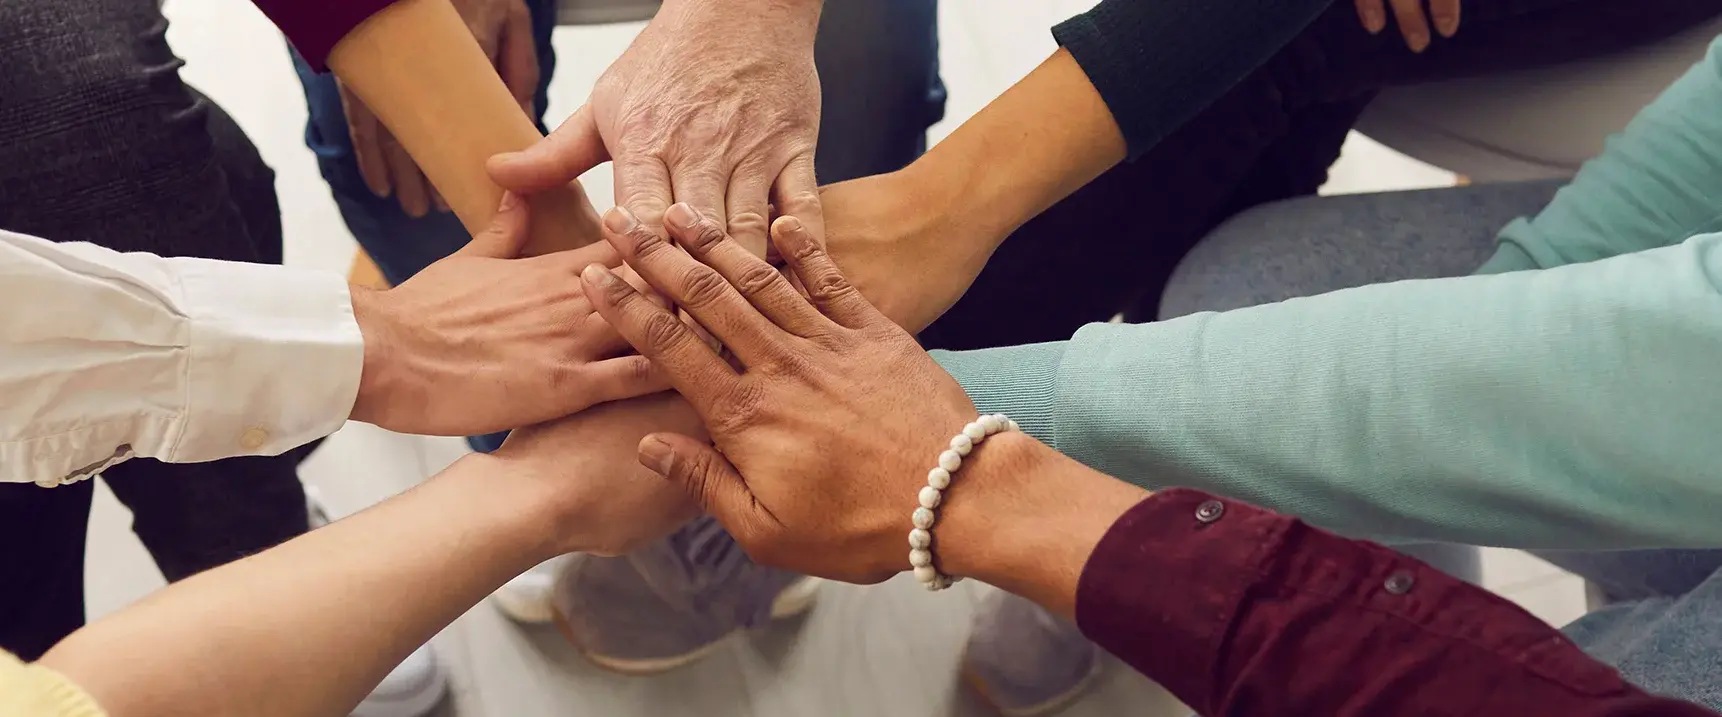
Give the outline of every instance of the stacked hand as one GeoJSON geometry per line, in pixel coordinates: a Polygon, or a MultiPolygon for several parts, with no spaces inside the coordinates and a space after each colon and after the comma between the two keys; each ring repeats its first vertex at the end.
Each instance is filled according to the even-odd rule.
{"type": "Polygon", "coordinates": [[[365,361],[359,393],[350,417],[401,432],[437,435],[467,435],[503,430],[559,418],[596,404],[662,391],[668,384],[594,312],[575,277],[591,262],[614,262],[615,253],[602,242],[580,250],[516,260],[526,236],[528,205],[508,194],[490,228],[457,253],[430,266],[396,288],[385,291],[354,290],[353,309],[364,337],[365,361]]]}
{"type": "Polygon", "coordinates": [[[796,216],[817,233],[822,225],[813,161],[820,116],[820,88],[811,53],[819,13],[817,0],[678,2],[671,0],[598,82],[588,102],[547,139],[525,151],[492,159],[490,176],[506,189],[527,194],[570,182],[584,172],[613,157],[615,164],[615,201],[647,225],[657,227],[671,202],[689,202],[705,215],[721,219],[733,235],[755,251],[763,251],[772,204],[781,213],[796,216]]]}
{"type": "MultiPolygon", "coordinates": [[[[927,471],[952,435],[977,415],[965,392],[904,331],[876,310],[847,281],[800,221],[787,217],[774,224],[773,241],[810,296],[804,299],[785,277],[685,204],[670,208],[666,224],[679,249],[618,207],[606,217],[606,237],[646,280],[699,321],[730,349],[742,368],[732,367],[681,321],[602,266],[589,266],[581,278],[598,311],[646,356],[659,365],[698,413],[717,446],[677,433],[656,433],[640,443],[640,460],[684,487],[701,508],[717,517],[758,562],[854,582],[876,582],[907,567],[909,516],[927,471]]],[[[1006,439],[973,454],[983,461],[1009,461],[1015,451],[1006,439]]]]}

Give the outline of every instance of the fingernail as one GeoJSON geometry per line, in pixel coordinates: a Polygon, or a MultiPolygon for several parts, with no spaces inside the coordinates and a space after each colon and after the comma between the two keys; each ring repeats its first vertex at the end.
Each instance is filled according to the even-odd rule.
{"type": "Polygon", "coordinates": [[[803,232],[805,228],[802,222],[797,218],[793,216],[785,216],[778,220],[781,231],[787,234],[803,232]]]}
{"type": "Polygon", "coordinates": [[[581,275],[588,282],[603,287],[610,287],[621,280],[601,264],[593,263],[582,270],[581,275]]]}
{"type": "Polygon", "coordinates": [[[516,194],[510,191],[505,191],[498,207],[498,212],[506,212],[511,210],[518,206],[520,202],[520,197],[516,194]]]}
{"type": "Polygon", "coordinates": [[[667,222],[672,226],[679,229],[691,229],[700,221],[701,217],[699,212],[686,203],[676,203],[669,208],[665,216],[667,222]]]}
{"type": "Polygon", "coordinates": [[[639,224],[637,219],[626,207],[616,206],[607,211],[604,218],[604,226],[615,234],[626,234],[635,229],[639,224]]]}
{"type": "Polygon", "coordinates": [[[669,476],[673,467],[674,453],[668,444],[655,436],[646,436],[640,443],[638,447],[640,463],[664,476],[669,476]]]}
{"type": "Polygon", "coordinates": [[[1443,37],[1452,38],[1456,32],[1458,24],[1458,18],[1451,16],[1444,16],[1436,19],[1437,30],[1443,37]]]}
{"type": "Polygon", "coordinates": [[[1378,34],[1384,29],[1386,24],[1384,15],[1377,11],[1372,10],[1365,13],[1364,20],[1364,24],[1366,31],[1373,35],[1378,34]]]}
{"type": "Polygon", "coordinates": [[[1420,53],[1426,49],[1430,41],[1427,35],[1422,33],[1414,33],[1407,38],[1408,44],[1413,53],[1420,53]]]}

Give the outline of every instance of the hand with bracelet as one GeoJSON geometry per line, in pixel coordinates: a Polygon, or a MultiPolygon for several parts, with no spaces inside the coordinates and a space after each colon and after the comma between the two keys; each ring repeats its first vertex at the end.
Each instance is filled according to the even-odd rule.
{"type": "Polygon", "coordinates": [[[971,576],[1023,596],[1078,623],[1086,634],[1203,714],[1235,714],[1267,703],[1283,714],[1375,715],[1462,712],[1487,703],[1490,713],[1556,715],[1711,715],[1696,705],[1648,695],[1586,656],[1551,627],[1496,596],[1378,545],[1345,539],[1253,506],[1181,488],[1151,494],[1084,466],[1023,434],[1006,417],[980,416],[955,381],[849,283],[816,239],[793,217],[776,221],[770,238],[809,297],[708,219],[669,227],[681,251],[619,208],[606,217],[606,238],[641,276],[707,328],[733,352],[741,367],[726,362],[681,321],[601,265],[586,267],[581,280],[597,311],[667,375],[702,418],[716,446],[674,432],[646,435],[638,457],[720,520],[756,561],[851,582],[880,582],[908,569],[936,589],[950,576],[971,576]],[[1526,660],[1526,645],[1539,645],[1536,660],[1526,660]]]}

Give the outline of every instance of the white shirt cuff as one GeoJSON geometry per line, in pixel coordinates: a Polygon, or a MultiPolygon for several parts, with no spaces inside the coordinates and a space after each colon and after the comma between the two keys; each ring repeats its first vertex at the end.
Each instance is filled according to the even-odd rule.
{"type": "Polygon", "coordinates": [[[163,459],[172,462],[199,462],[237,455],[275,455],[335,432],[346,420],[357,397],[363,366],[363,338],[353,314],[349,287],[342,276],[286,267],[223,262],[168,260],[177,264],[191,327],[184,431],[163,459]]]}

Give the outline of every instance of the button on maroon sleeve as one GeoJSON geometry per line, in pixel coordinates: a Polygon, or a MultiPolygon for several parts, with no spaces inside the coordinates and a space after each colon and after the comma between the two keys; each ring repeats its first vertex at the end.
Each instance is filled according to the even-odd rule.
{"type": "Polygon", "coordinates": [[[252,0],[255,4],[272,20],[312,68],[319,72],[325,71],[328,53],[349,32],[378,11],[391,4],[395,0],[252,0]]]}
{"type": "Polygon", "coordinates": [[[1622,680],[1616,671],[1593,660],[1553,628],[1509,602],[1381,546],[1342,538],[1253,506],[1177,488],[1154,495],[1125,513],[1110,529],[1090,557],[1079,584],[1075,616],[1084,633],[1204,715],[1259,714],[1385,717],[1389,715],[1470,714],[1589,716],[1714,714],[1693,704],[1649,695],[1622,680]]]}

